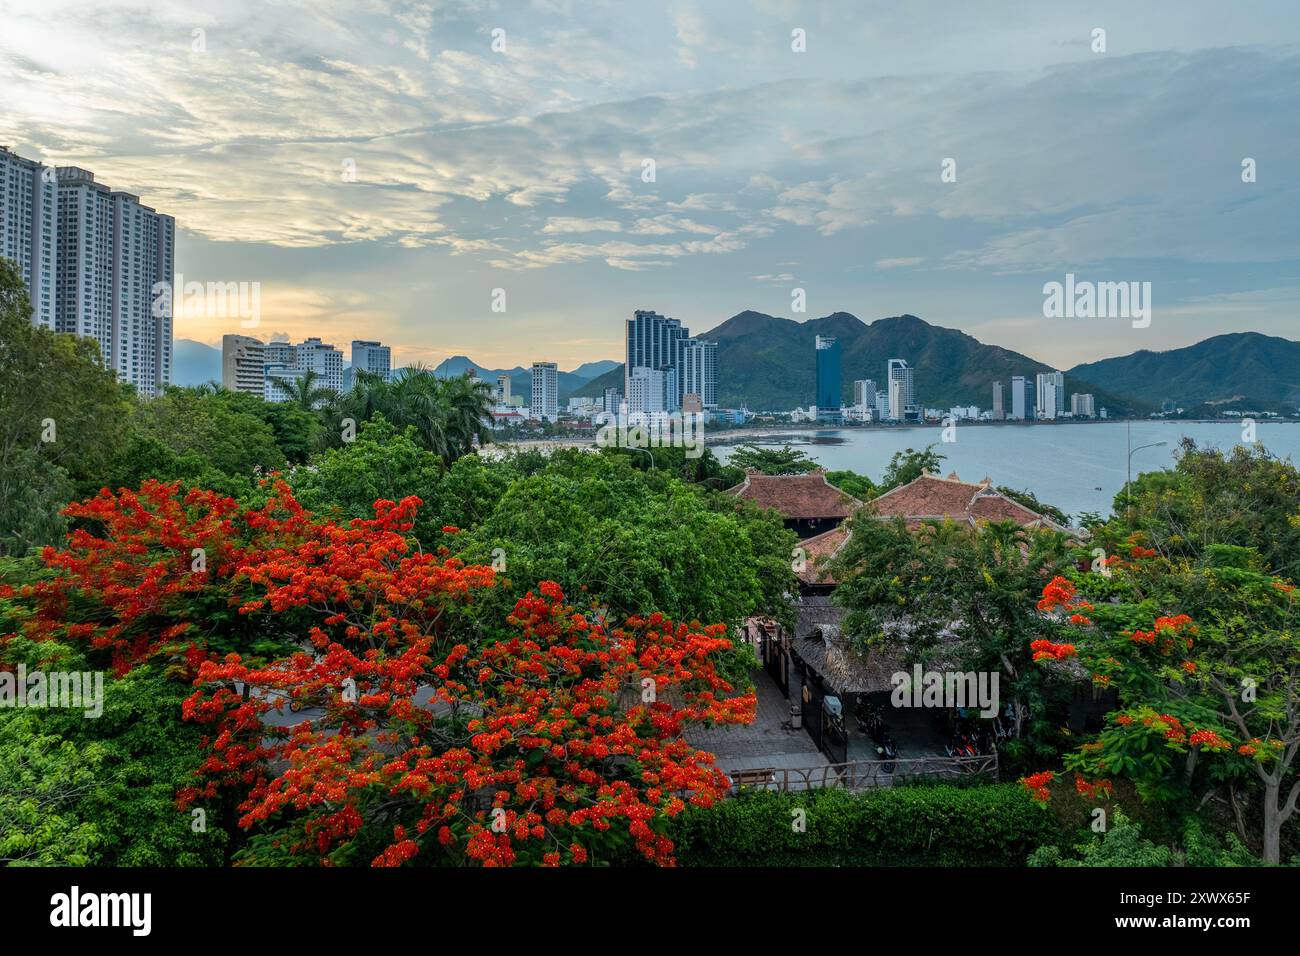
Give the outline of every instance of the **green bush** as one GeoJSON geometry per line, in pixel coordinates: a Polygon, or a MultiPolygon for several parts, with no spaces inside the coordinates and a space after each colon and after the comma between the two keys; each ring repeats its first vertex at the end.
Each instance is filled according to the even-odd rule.
{"type": "Polygon", "coordinates": [[[692,808],[672,824],[679,863],[685,866],[893,866],[924,865],[953,866],[1021,866],[1035,847],[1058,840],[1056,817],[1032,802],[1024,788],[1014,783],[971,788],[945,786],[886,788],[857,793],[832,788],[784,795],[766,791],[746,793],[708,809],[692,808]],[[805,833],[795,831],[795,810],[804,810],[805,833]]]}

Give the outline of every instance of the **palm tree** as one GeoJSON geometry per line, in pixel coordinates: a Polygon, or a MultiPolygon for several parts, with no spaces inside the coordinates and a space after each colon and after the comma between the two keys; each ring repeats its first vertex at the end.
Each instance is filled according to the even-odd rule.
{"type": "Polygon", "coordinates": [[[281,392],[285,394],[286,400],[310,412],[318,411],[336,397],[332,389],[315,384],[322,377],[313,370],[308,370],[302,376],[295,379],[274,379],[281,392]]]}
{"type": "Polygon", "coordinates": [[[472,452],[475,442],[483,443],[491,439],[487,421],[490,415],[490,388],[484,383],[474,381],[465,376],[442,380],[426,365],[417,363],[404,369],[392,381],[371,373],[359,372],[353,387],[342,399],[342,405],[357,421],[365,421],[378,412],[398,429],[414,427],[418,444],[440,457],[448,467],[459,457],[472,452]]]}
{"type": "Polygon", "coordinates": [[[490,430],[487,424],[491,413],[491,388],[485,383],[464,375],[443,383],[443,396],[447,411],[447,429],[450,446],[455,458],[472,452],[476,441],[481,445],[490,441],[490,430]]]}

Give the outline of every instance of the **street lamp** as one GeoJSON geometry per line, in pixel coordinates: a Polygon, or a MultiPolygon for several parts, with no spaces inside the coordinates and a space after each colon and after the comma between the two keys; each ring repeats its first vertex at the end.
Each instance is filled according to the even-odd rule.
{"type": "Polygon", "coordinates": [[[1133,455],[1137,452],[1146,448],[1157,447],[1163,447],[1167,445],[1167,441],[1162,441],[1141,445],[1134,449],[1131,445],[1131,421],[1129,421],[1127,431],[1127,443],[1129,448],[1126,471],[1126,507],[1131,507],[1131,463],[1133,455]]]}

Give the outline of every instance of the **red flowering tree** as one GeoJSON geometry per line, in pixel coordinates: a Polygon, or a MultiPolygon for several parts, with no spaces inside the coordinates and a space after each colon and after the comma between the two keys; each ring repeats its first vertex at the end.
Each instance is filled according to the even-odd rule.
{"type": "MultiPolygon", "coordinates": [[[[1253,777],[1260,787],[1263,810],[1257,836],[1266,862],[1279,862],[1281,825],[1295,812],[1300,793],[1294,758],[1300,745],[1300,618],[1293,584],[1254,569],[1252,554],[1243,548],[1209,547],[1199,561],[1167,560],[1136,543],[1126,557],[1113,557],[1095,571],[1055,579],[1044,588],[1039,610],[1059,623],[1070,642],[1039,641],[1032,650],[1041,667],[1082,669],[1095,685],[1117,691],[1119,704],[1100,733],[1066,757],[1066,768],[1075,772],[1075,787],[1084,797],[1106,796],[1112,775],[1133,779],[1145,799],[1194,805],[1204,791],[1227,785],[1235,798],[1237,784],[1253,777]]],[[[1021,781],[1040,799],[1047,800],[1052,774],[1049,770],[1021,781]]]]}
{"type": "Polygon", "coordinates": [[[199,781],[179,795],[182,808],[237,809],[237,824],[252,835],[245,856],[257,863],[300,854],[327,864],[374,863],[582,864],[634,850],[655,864],[673,863],[666,821],[689,803],[706,805],[720,797],[728,783],[709,755],[686,744],[681,733],[692,722],[740,723],[752,720],[755,697],[734,692],[715,665],[732,646],[723,626],[682,625],[654,614],[617,628],[567,602],[556,584],[542,583],[494,630],[475,629],[463,609],[496,583],[493,570],[422,551],[409,535],[420,499],[376,502],[375,518],[339,525],[314,518],[277,482],[263,507],[242,508],[230,498],[150,481],[137,492],[107,493],[68,510],[84,526],[44,558],[56,575],[24,590],[34,607],[21,635],[28,640],[80,642],[122,673],[139,666],[162,666],[197,686],[182,715],[211,728],[199,781]]]}

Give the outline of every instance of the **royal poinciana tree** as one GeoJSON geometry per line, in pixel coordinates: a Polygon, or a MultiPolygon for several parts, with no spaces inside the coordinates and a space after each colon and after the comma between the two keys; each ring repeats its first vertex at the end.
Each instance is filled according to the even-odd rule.
{"type": "MultiPolygon", "coordinates": [[[[1088,573],[1056,578],[1045,588],[1038,609],[1057,623],[1060,634],[1032,643],[1035,658],[1046,668],[1083,668],[1096,685],[1117,691],[1119,708],[1107,716],[1103,731],[1066,758],[1066,768],[1075,772],[1075,788],[1087,797],[1110,791],[1110,777],[1132,778],[1144,798],[1172,808],[1196,809],[1217,792],[1227,789],[1243,837],[1252,828],[1265,862],[1280,862],[1282,827],[1294,815],[1300,796],[1296,759],[1300,744],[1300,618],[1295,585],[1261,570],[1258,555],[1250,549],[1213,545],[1195,560],[1162,558],[1135,540],[1088,573]],[[1237,801],[1241,785],[1254,778],[1263,810],[1253,827],[1237,801]]],[[[1048,798],[1052,772],[1042,772],[1023,781],[1042,799],[1048,798]]]]}
{"type": "Polygon", "coordinates": [[[264,506],[246,509],[221,496],[148,481],[139,492],[105,493],[71,511],[85,526],[45,559],[58,575],[26,591],[36,607],[23,638],[88,644],[120,674],[137,667],[160,667],[196,685],[183,716],[212,728],[200,777],[177,797],[182,811],[235,809],[235,823],[250,835],[243,854],[249,862],[270,862],[291,854],[329,864],[577,864],[612,860],[633,849],[656,865],[674,862],[666,822],[688,804],[708,805],[729,785],[708,754],[689,746],[681,735],[689,723],[742,723],[754,717],[753,693],[737,693],[718,673],[714,661],[733,647],[724,627],[676,624],[654,613],[613,628],[599,614],[569,605],[557,585],[547,582],[523,597],[500,627],[470,631],[460,610],[498,581],[493,570],[422,551],[409,535],[420,499],[376,502],[374,518],[341,525],[319,520],[301,507],[284,484],[271,486],[264,506]]]}

